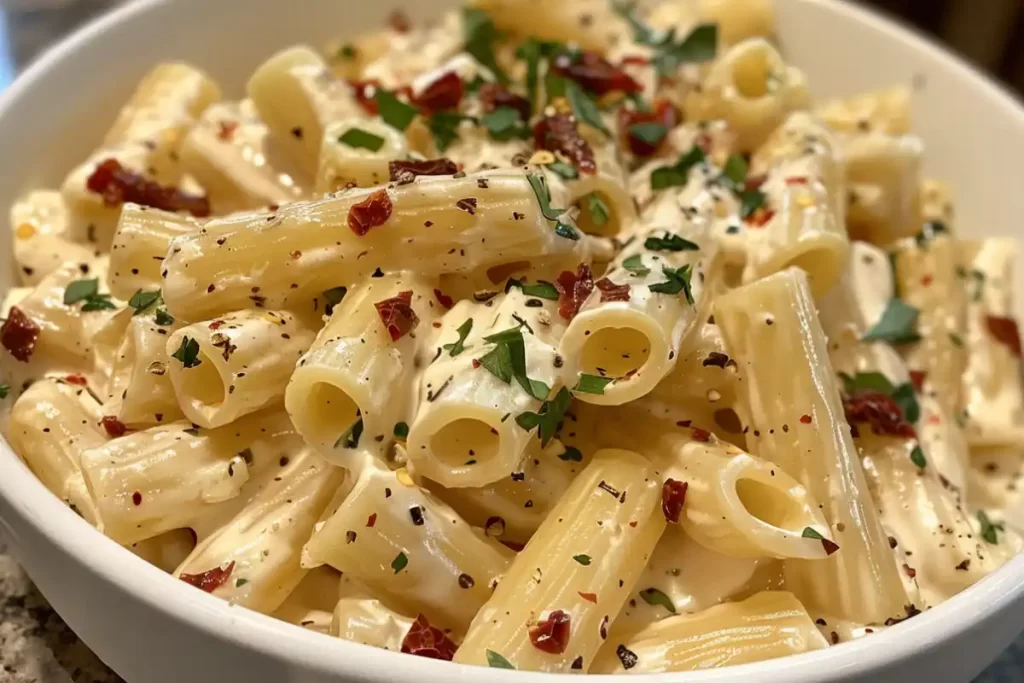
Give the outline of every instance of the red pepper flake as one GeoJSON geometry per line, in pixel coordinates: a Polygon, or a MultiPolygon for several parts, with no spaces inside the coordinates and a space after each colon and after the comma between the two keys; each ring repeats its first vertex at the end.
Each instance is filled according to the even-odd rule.
{"type": "Polygon", "coordinates": [[[396,9],[388,15],[388,24],[391,29],[399,33],[408,33],[411,29],[411,22],[407,15],[400,9],[396,9]]]}
{"type": "Polygon", "coordinates": [[[431,625],[423,614],[419,614],[402,641],[401,652],[418,656],[447,661],[452,661],[457,647],[455,643],[440,629],[431,625]]]}
{"type": "Polygon", "coordinates": [[[808,185],[808,177],[790,177],[785,180],[787,185],[808,185]]]}
{"type": "Polygon", "coordinates": [[[812,422],[812,416],[808,414],[805,414],[800,417],[800,422],[803,424],[811,424],[812,422]]]}
{"type": "Polygon", "coordinates": [[[350,80],[349,85],[353,88],[355,97],[360,106],[370,115],[375,116],[379,114],[378,105],[374,96],[377,90],[381,88],[381,81],[374,79],[367,80],[350,80]]]}
{"type": "Polygon", "coordinates": [[[927,376],[926,371],[910,371],[910,378],[913,385],[918,392],[922,391],[924,382],[927,376]]]}
{"type": "Polygon", "coordinates": [[[239,125],[238,121],[220,121],[217,136],[220,140],[227,142],[232,140],[239,125]]]}
{"type": "Polygon", "coordinates": [[[481,86],[479,96],[485,112],[491,112],[501,107],[511,108],[518,112],[523,121],[528,121],[531,113],[531,107],[528,99],[511,91],[498,84],[488,83],[481,86]]]}
{"type": "Polygon", "coordinates": [[[619,301],[628,301],[630,298],[630,286],[627,284],[620,285],[616,284],[606,277],[594,283],[601,292],[600,302],[619,301]]]}
{"type": "Polygon", "coordinates": [[[578,595],[585,600],[592,603],[597,604],[597,593],[579,592],[578,591],[578,595]]]}
{"type": "Polygon", "coordinates": [[[377,517],[377,513],[372,513],[374,514],[369,515],[366,525],[369,528],[374,528],[377,517]]]}
{"type": "Polygon", "coordinates": [[[916,438],[916,432],[913,426],[907,422],[899,405],[888,395],[882,392],[866,390],[859,390],[850,395],[843,395],[843,403],[847,421],[851,424],[866,422],[870,424],[874,434],[896,436],[908,438],[916,438]]]}
{"type": "Polygon", "coordinates": [[[542,118],[534,125],[534,141],[537,149],[542,149],[565,154],[581,173],[588,174],[596,174],[596,164],[593,150],[587,141],[580,135],[575,118],[564,114],[559,114],[542,118]]]}
{"type": "Polygon", "coordinates": [[[1021,340],[1017,323],[1015,319],[1010,317],[986,316],[986,325],[989,332],[996,340],[1007,346],[1015,357],[1020,358],[1022,354],[1021,340]]]}
{"type": "Polygon", "coordinates": [[[637,526],[638,522],[634,520],[635,521],[630,521],[629,524],[630,527],[634,528],[637,526]]]}
{"type": "Polygon", "coordinates": [[[382,189],[371,193],[364,201],[354,204],[349,210],[347,219],[348,225],[353,232],[360,237],[366,235],[371,228],[380,226],[386,223],[392,212],[392,203],[386,190],[382,189]]]}
{"type": "Polygon", "coordinates": [[[478,369],[481,365],[480,361],[477,359],[473,359],[472,361],[472,365],[473,369],[478,369]]]}
{"type": "Polygon", "coordinates": [[[126,432],[126,425],[114,416],[104,416],[101,420],[101,424],[109,436],[113,438],[117,438],[124,435],[126,432]]]}
{"type": "Polygon", "coordinates": [[[581,306],[594,288],[594,283],[591,271],[587,264],[579,264],[576,274],[569,271],[564,271],[559,275],[554,284],[559,293],[559,313],[565,320],[572,320],[577,314],[581,306]]]}
{"type": "Polygon", "coordinates": [[[711,433],[707,430],[696,427],[691,428],[692,438],[696,441],[705,443],[710,442],[711,437],[711,433]]]}
{"type": "Polygon", "coordinates": [[[941,423],[940,417],[936,414],[930,414],[927,420],[928,424],[937,425],[941,423]]]}
{"type": "Polygon", "coordinates": [[[536,649],[553,654],[562,654],[567,649],[571,627],[571,617],[562,610],[556,610],[549,613],[548,617],[529,629],[529,637],[532,644],[536,649]]]}
{"type": "MultiPolygon", "coordinates": [[[[767,180],[767,174],[759,174],[757,175],[749,176],[745,182],[744,188],[749,191],[750,190],[759,189],[767,180]]],[[[749,158],[747,158],[748,164],[749,162],[749,158]]]]}
{"type": "Polygon", "coordinates": [[[599,96],[615,91],[627,93],[642,92],[643,86],[622,69],[611,64],[600,53],[593,51],[582,51],[577,53],[563,52],[556,57],[552,65],[552,70],[555,74],[575,81],[586,90],[599,96]]]}
{"type": "Polygon", "coordinates": [[[651,60],[645,56],[637,55],[626,55],[620,61],[620,66],[645,66],[649,64],[651,60]]]}
{"type": "Polygon", "coordinates": [[[929,286],[933,281],[933,276],[929,274],[922,277],[921,282],[921,286],[929,286]]]}
{"type": "Polygon", "coordinates": [[[746,218],[746,222],[752,227],[762,227],[768,223],[775,215],[775,211],[761,207],[754,211],[751,215],[746,218]]]}
{"type": "Polygon", "coordinates": [[[108,158],[99,164],[86,181],[87,190],[101,195],[106,206],[113,207],[129,202],[173,212],[186,211],[196,217],[208,217],[211,212],[208,197],[186,193],[175,187],[165,187],[125,168],[115,158],[108,158]]]}
{"type": "Polygon", "coordinates": [[[447,109],[453,109],[457,108],[463,96],[464,90],[462,81],[455,71],[448,71],[429,84],[419,95],[413,97],[413,104],[431,112],[447,109]]]}
{"type": "Polygon", "coordinates": [[[447,158],[434,159],[418,161],[413,160],[407,161],[388,161],[390,181],[402,180],[410,177],[421,176],[454,175],[457,171],[457,165],[447,158]]]}
{"type": "Polygon", "coordinates": [[[661,123],[668,132],[677,125],[680,119],[678,112],[674,104],[666,99],[659,99],[654,104],[652,111],[642,111],[630,110],[623,107],[619,108],[617,115],[617,123],[622,143],[627,145],[634,156],[645,157],[655,154],[662,145],[664,140],[654,145],[633,135],[630,131],[631,126],[642,123],[661,123]]]}
{"type": "Polygon", "coordinates": [[[213,320],[207,327],[212,330],[216,330],[223,326],[224,322],[223,320],[213,320]]]}
{"type": "Polygon", "coordinates": [[[453,299],[449,296],[445,294],[439,289],[434,289],[434,294],[436,299],[440,305],[446,309],[450,309],[453,307],[454,303],[453,299]]]}
{"type": "Polygon", "coordinates": [[[679,481],[669,478],[664,482],[662,493],[662,511],[667,521],[671,523],[678,523],[685,502],[685,498],[688,487],[688,483],[679,481]]]}
{"type": "Polygon", "coordinates": [[[74,373],[76,374],[71,374],[64,377],[64,381],[69,384],[83,386],[87,386],[87,381],[85,377],[78,373],[74,373]]]}
{"type": "Polygon", "coordinates": [[[231,561],[226,568],[216,567],[207,571],[197,574],[181,574],[179,579],[189,584],[206,592],[211,593],[227,581],[235,566],[235,562],[231,561]]]}
{"type": "Polygon", "coordinates": [[[141,505],[143,498],[141,492],[135,491],[132,495],[132,499],[133,505],[137,506],[141,505]]]}
{"type": "Polygon", "coordinates": [[[377,302],[374,305],[382,322],[386,328],[392,340],[397,341],[410,332],[418,322],[418,318],[411,306],[412,290],[399,293],[397,296],[377,302]]]}
{"type": "Polygon", "coordinates": [[[15,306],[10,309],[8,317],[0,329],[0,344],[17,360],[23,362],[29,362],[41,331],[38,325],[19,308],[15,306]]]}
{"type": "Polygon", "coordinates": [[[916,570],[908,565],[903,563],[903,568],[906,574],[910,579],[914,579],[916,576],[916,570]]]}

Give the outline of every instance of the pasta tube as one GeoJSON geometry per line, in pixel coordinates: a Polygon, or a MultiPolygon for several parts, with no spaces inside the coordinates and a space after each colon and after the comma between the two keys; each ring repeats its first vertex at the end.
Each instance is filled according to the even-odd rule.
{"type": "Polygon", "coordinates": [[[724,295],[716,303],[715,316],[730,352],[738,359],[740,372],[748,392],[752,449],[796,478],[821,505],[840,550],[824,561],[786,560],[786,585],[812,610],[866,623],[902,616],[909,602],[866,485],[840,404],[840,393],[826,354],[826,343],[814,306],[806,276],[799,269],[789,269],[724,295]],[[798,358],[795,366],[785,358],[798,358]]]}
{"type": "Polygon", "coordinates": [[[168,371],[180,405],[187,418],[202,427],[218,427],[284,399],[286,379],[291,375],[297,361],[313,342],[314,334],[296,315],[282,311],[244,310],[216,319],[186,326],[173,333],[166,342],[166,353],[171,356],[168,371]]]}
{"type": "Polygon", "coordinates": [[[606,636],[611,621],[627,600],[666,525],[661,508],[661,485],[652,465],[634,452],[606,449],[595,454],[594,459],[576,479],[502,579],[475,619],[455,657],[456,662],[484,665],[496,654],[520,670],[555,672],[588,671],[606,636]]]}
{"type": "Polygon", "coordinates": [[[414,619],[398,613],[383,605],[379,600],[367,597],[349,597],[339,600],[334,610],[330,631],[331,635],[350,641],[397,652],[401,650],[402,642],[412,626],[414,619]]]}
{"type": "Polygon", "coordinates": [[[230,568],[229,579],[211,592],[230,602],[267,614],[276,610],[307,573],[299,563],[302,546],[312,532],[314,525],[345,477],[344,470],[330,466],[309,450],[294,456],[271,482],[248,502],[238,515],[198,545],[175,572],[176,576],[200,574],[213,568],[230,568]]]}
{"type": "Polygon", "coordinates": [[[161,288],[163,263],[172,238],[199,230],[199,224],[190,217],[129,203],[122,208],[111,248],[110,265],[107,279],[112,293],[127,301],[136,291],[143,290],[149,291],[161,288]]]}
{"type": "Polygon", "coordinates": [[[12,230],[14,260],[18,267],[18,275],[23,286],[36,286],[48,275],[67,262],[72,261],[87,273],[100,251],[94,246],[79,244],[68,239],[68,213],[59,191],[38,190],[29,193],[14,203],[10,212],[10,223],[12,230]]]}
{"type": "Polygon", "coordinates": [[[316,193],[328,193],[355,187],[368,187],[385,184],[392,179],[389,161],[406,158],[409,154],[408,144],[404,135],[381,120],[364,120],[360,118],[349,118],[331,123],[325,130],[319,156],[319,164],[316,176],[316,193]]]}
{"type": "Polygon", "coordinates": [[[627,185],[627,173],[616,145],[602,135],[589,135],[589,141],[594,152],[596,172],[579,174],[574,179],[561,179],[552,173],[548,173],[549,183],[559,182],[564,185],[568,202],[581,208],[576,223],[584,233],[605,236],[613,236],[625,233],[636,219],[636,210],[627,185]]]}
{"type": "Polygon", "coordinates": [[[761,661],[825,648],[829,644],[819,632],[802,604],[791,592],[769,591],[759,593],[743,601],[716,606],[694,615],[683,615],[660,621],[621,642],[609,641],[602,649],[591,671],[604,674],[617,673],[642,674],[701,670],[761,661]]]}
{"type": "Polygon", "coordinates": [[[433,624],[463,633],[509,564],[508,551],[497,543],[480,536],[451,509],[415,484],[404,469],[394,473],[376,459],[365,457],[362,463],[354,487],[334,514],[319,526],[303,549],[302,565],[311,567],[326,563],[361,582],[376,594],[386,596],[405,613],[424,613],[433,624]]]}
{"type": "Polygon", "coordinates": [[[331,316],[293,372],[285,391],[285,405],[299,434],[326,459],[336,465],[351,467],[366,453],[383,460],[386,446],[397,425],[408,420],[413,408],[413,397],[408,387],[423,359],[419,359],[421,340],[441,311],[430,285],[408,273],[368,279],[333,308],[331,316]]]}
{"type": "Polygon", "coordinates": [[[306,629],[326,634],[330,633],[332,622],[332,612],[340,597],[340,586],[347,581],[335,569],[324,566],[305,572],[304,578],[272,615],[277,619],[300,626],[306,629]]]}
{"type": "Polygon", "coordinates": [[[143,427],[164,422],[171,422],[184,417],[177,400],[169,372],[172,361],[166,350],[168,335],[174,332],[181,324],[160,325],[154,315],[132,316],[113,363],[111,377],[106,393],[111,400],[104,406],[104,414],[116,416],[121,423],[133,427],[143,427]]]}
{"type": "MultiPolygon", "coordinates": [[[[332,287],[351,285],[377,268],[393,271],[406,269],[429,275],[445,272],[468,272],[478,267],[546,256],[575,256],[576,263],[585,260],[588,242],[559,236],[553,224],[543,216],[538,198],[527,176],[516,170],[497,170],[460,178],[442,177],[419,177],[412,183],[385,189],[359,189],[309,202],[295,202],[269,214],[243,214],[208,222],[204,231],[175,240],[166,260],[163,294],[172,315],[194,321],[251,305],[252,287],[260,287],[261,301],[269,308],[306,303],[332,287]],[[391,208],[385,223],[358,236],[348,224],[351,219],[358,228],[365,213],[356,206],[383,201],[384,193],[391,208]]],[[[574,227],[558,228],[562,234],[580,236],[574,227]]],[[[562,200],[558,197],[550,200],[553,206],[562,200]]]]}
{"type": "Polygon", "coordinates": [[[911,132],[911,91],[905,86],[895,86],[889,88],[867,92],[851,97],[830,100],[816,107],[815,112],[829,127],[839,133],[855,133],[867,130],[878,131],[891,136],[901,136],[911,132]]]}
{"type": "Polygon", "coordinates": [[[189,529],[176,529],[160,535],[131,544],[129,548],[132,553],[165,572],[170,574],[181,564],[192,551],[196,544],[196,537],[193,531],[189,529]]]}
{"type": "Polygon", "coordinates": [[[565,327],[553,303],[529,296],[517,287],[502,297],[484,303],[460,302],[444,316],[438,342],[438,357],[424,369],[418,388],[418,408],[410,427],[407,451],[415,472],[449,488],[483,486],[519,472],[525,450],[534,436],[533,429],[520,417],[527,414],[539,415],[550,393],[552,404],[565,400],[550,390],[562,382],[556,346],[565,327]],[[532,300],[542,305],[527,305],[532,300]]]}

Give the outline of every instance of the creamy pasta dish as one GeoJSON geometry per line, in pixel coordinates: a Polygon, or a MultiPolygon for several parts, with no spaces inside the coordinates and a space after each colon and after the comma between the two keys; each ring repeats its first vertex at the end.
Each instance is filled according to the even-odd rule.
{"type": "Polygon", "coordinates": [[[950,189],[922,174],[923,143],[911,131],[911,88],[898,85],[833,101],[812,102],[804,77],[773,38],[773,11],[766,0],[675,0],[667,3],[481,1],[424,25],[395,12],[381,31],[325,47],[294,46],[272,55],[252,73],[242,100],[229,100],[197,64],[161,63],[143,77],[102,140],[58,188],[29,191],[11,209],[12,252],[20,282],[3,297],[0,378],[5,440],[44,485],[97,530],[174,577],[238,606],[363,645],[486,667],[565,673],[645,673],[727,666],[821,649],[891,627],[949,599],[1015,555],[1024,426],[1020,342],[1012,294],[1016,245],[1010,240],[960,238],[950,189]]]}

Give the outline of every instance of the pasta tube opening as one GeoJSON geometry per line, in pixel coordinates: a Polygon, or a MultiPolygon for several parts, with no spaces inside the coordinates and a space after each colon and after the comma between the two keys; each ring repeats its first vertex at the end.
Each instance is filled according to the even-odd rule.
{"type": "Polygon", "coordinates": [[[296,427],[308,442],[318,448],[329,448],[345,435],[350,434],[362,415],[359,405],[349,392],[337,384],[325,381],[318,381],[310,386],[304,397],[289,396],[289,412],[296,427]],[[294,405],[294,398],[299,398],[299,406],[294,405]]]}
{"type": "Polygon", "coordinates": [[[590,333],[581,351],[581,369],[583,373],[611,377],[627,377],[637,373],[648,361],[653,344],[648,336],[641,330],[630,327],[606,327],[590,333]]]}
{"type": "Polygon", "coordinates": [[[759,41],[751,43],[747,49],[739,53],[731,65],[732,69],[732,81],[739,95],[748,99],[756,99],[766,96],[771,90],[769,83],[778,78],[773,72],[786,67],[767,44],[759,41]],[[770,59],[773,55],[776,59],[770,59]]]}
{"type": "Polygon", "coordinates": [[[180,378],[181,394],[192,406],[194,411],[201,413],[218,409],[224,403],[226,395],[226,388],[231,382],[230,374],[226,379],[221,368],[217,365],[216,360],[202,350],[202,345],[197,355],[198,364],[182,373],[180,378]]]}
{"type": "Polygon", "coordinates": [[[453,467],[460,466],[471,461],[488,461],[498,457],[501,450],[501,440],[499,432],[485,420],[473,418],[458,418],[446,424],[431,437],[430,442],[432,450],[441,461],[453,467]]]}

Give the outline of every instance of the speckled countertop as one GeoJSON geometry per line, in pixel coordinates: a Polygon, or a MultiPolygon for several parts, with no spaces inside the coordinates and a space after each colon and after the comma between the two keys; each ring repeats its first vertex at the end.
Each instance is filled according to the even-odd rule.
{"type": "MultiPolygon", "coordinates": [[[[48,604],[25,573],[8,553],[5,540],[0,533],[0,683],[123,683],[123,679],[107,667],[86,647],[48,604]]],[[[86,19],[121,0],[0,0],[0,10],[4,21],[0,23],[0,89],[8,85],[13,75],[41,50],[86,19]]],[[[1024,679],[1024,636],[1007,650],[975,683],[1021,683],[1024,679]]]]}

